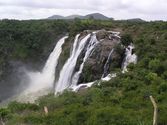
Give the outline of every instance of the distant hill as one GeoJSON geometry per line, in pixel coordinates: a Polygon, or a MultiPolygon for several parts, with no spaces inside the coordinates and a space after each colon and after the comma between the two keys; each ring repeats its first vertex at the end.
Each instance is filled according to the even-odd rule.
{"type": "Polygon", "coordinates": [[[78,18],[82,18],[84,16],[78,15],[70,15],[63,18],[66,19],[73,19],[78,18]]]}
{"type": "Polygon", "coordinates": [[[138,18],[133,18],[131,19],[127,19],[127,21],[134,22],[145,22],[145,20],[138,18]]]}
{"type": "Polygon", "coordinates": [[[92,18],[98,20],[107,20],[112,19],[114,18],[109,18],[109,17],[102,15],[104,14],[96,13],[91,13],[93,14],[84,15],[86,16],[76,15],[70,15],[65,17],[60,15],[54,15],[50,17],[46,18],[49,19],[68,19],[66,20],[70,19],[74,19],[76,18],[83,19],[88,19],[92,18]]]}
{"type": "Polygon", "coordinates": [[[48,19],[64,19],[64,17],[59,15],[54,15],[47,18],[48,19]]]}
{"type": "Polygon", "coordinates": [[[104,14],[96,13],[92,13],[94,14],[89,14],[83,17],[86,19],[93,18],[93,19],[104,20],[109,20],[110,18],[103,15],[104,14]]]}

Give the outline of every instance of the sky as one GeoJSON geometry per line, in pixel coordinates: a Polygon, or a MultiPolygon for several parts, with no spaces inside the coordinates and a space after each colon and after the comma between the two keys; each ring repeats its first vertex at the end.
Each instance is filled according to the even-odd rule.
{"type": "Polygon", "coordinates": [[[67,16],[72,14],[87,15],[85,14],[96,13],[101,13],[105,15],[105,16],[112,17],[115,19],[121,19],[140,18],[148,21],[153,20],[163,20],[167,21],[167,0],[0,0],[0,19],[8,18],[9,19],[18,19],[22,20],[31,19],[41,19],[46,18],[53,15],[60,15],[67,16]]]}

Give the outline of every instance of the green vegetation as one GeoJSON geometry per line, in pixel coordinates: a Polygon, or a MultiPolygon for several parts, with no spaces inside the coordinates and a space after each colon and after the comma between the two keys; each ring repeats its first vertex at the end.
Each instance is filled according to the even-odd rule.
{"type": "Polygon", "coordinates": [[[131,43],[133,43],[133,41],[130,35],[129,34],[125,34],[121,36],[121,41],[123,45],[127,46],[131,43]]]}
{"type": "MultiPolygon", "coordinates": [[[[117,77],[107,82],[104,82],[99,86],[95,84],[92,88],[75,93],[67,91],[55,98],[53,94],[48,95],[37,100],[37,104],[24,104],[13,102],[6,108],[0,109],[0,116],[7,125],[22,125],[20,124],[29,125],[76,125],[152,125],[153,107],[149,97],[151,95],[155,98],[158,105],[158,125],[167,125],[167,57],[167,22],[137,22],[115,21],[106,21],[84,20],[77,20],[69,22],[63,22],[68,25],[67,31],[70,31],[70,37],[74,37],[74,34],[86,29],[99,29],[116,30],[121,31],[125,46],[129,40],[132,40],[136,47],[135,51],[138,56],[138,63],[135,65],[129,65],[127,73],[123,74],[119,72],[118,73],[117,77]],[[48,115],[45,115],[43,110],[44,106],[47,106],[49,111],[48,115]]],[[[58,21],[53,21],[49,22],[45,21],[19,22],[16,21],[20,27],[24,27],[25,30],[29,30],[31,31],[34,26],[34,30],[39,29],[41,22],[43,27],[45,23],[50,26],[43,28],[46,30],[53,24],[58,21]],[[30,29],[25,27],[25,23],[29,24],[30,29]]],[[[27,53],[21,52],[27,50],[17,50],[12,57],[26,57],[27,53]]],[[[7,47],[12,45],[5,43],[3,49],[11,50],[7,47]]],[[[8,23],[10,30],[14,27],[10,27],[12,22],[8,23]]],[[[20,41],[25,40],[19,34],[20,41]]],[[[4,40],[11,40],[9,35],[4,40]]],[[[24,47],[26,44],[21,42],[24,47]]],[[[31,33],[33,37],[35,32],[31,33]]],[[[5,22],[1,21],[1,25],[5,22]]],[[[34,44],[32,42],[28,45],[34,44]]],[[[38,48],[41,49],[42,45],[38,48]]],[[[43,37],[40,34],[39,37],[43,37]]],[[[4,25],[3,27],[8,27],[4,25]]],[[[37,38],[32,37],[33,39],[37,38]]]]}
{"type": "Polygon", "coordinates": [[[67,22],[61,21],[23,21],[7,20],[4,20],[0,21],[0,41],[1,49],[0,51],[2,55],[9,56],[9,58],[24,59],[26,59],[30,57],[32,58],[36,58],[42,52],[43,52],[44,47],[54,41],[55,38],[59,35],[65,33],[63,32],[67,32],[67,28],[68,26],[67,22]],[[37,54],[32,54],[35,53],[37,54]]]}
{"type": "Polygon", "coordinates": [[[41,20],[37,21],[33,20],[27,21],[7,20],[4,20],[0,21],[0,82],[5,79],[9,75],[11,71],[11,67],[10,62],[15,60],[27,63],[31,62],[32,63],[36,63],[43,64],[45,59],[47,58],[50,52],[54,47],[55,43],[61,36],[67,32],[68,32],[68,22],[64,21],[47,21],[41,20]]]}

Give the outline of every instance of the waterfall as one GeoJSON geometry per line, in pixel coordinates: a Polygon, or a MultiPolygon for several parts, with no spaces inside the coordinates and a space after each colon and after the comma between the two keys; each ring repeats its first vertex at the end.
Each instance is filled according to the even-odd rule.
{"type": "Polygon", "coordinates": [[[137,62],[137,55],[133,53],[134,46],[132,44],[128,46],[125,51],[125,56],[124,60],[122,64],[122,73],[128,72],[127,71],[127,66],[131,63],[132,63],[136,64],[137,62]]]}
{"type": "Polygon", "coordinates": [[[25,91],[22,93],[26,94],[25,93],[27,94],[28,93],[42,91],[40,90],[45,89],[51,88],[53,87],[54,79],[55,81],[55,77],[56,65],[57,67],[59,57],[62,51],[62,46],[64,43],[66,38],[67,40],[68,36],[64,36],[66,37],[61,38],[57,43],[54,49],[47,60],[43,69],[41,72],[29,72],[28,70],[27,75],[29,79],[29,85],[25,91]]]}
{"type": "Polygon", "coordinates": [[[76,36],[73,46],[73,49],[71,54],[69,58],[65,64],[64,65],[60,73],[59,79],[58,80],[56,84],[55,90],[55,94],[56,94],[63,91],[64,90],[70,86],[71,84],[72,79],[72,75],[74,71],[77,61],[78,58],[80,54],[84,48],[87,42],[90,37],[90,34],[89,34],[80,41],[79,40],[79,35],[76,36]],[[77,48],[77,43],[75,42],[78,42],[78,46],[77,48]]]}
{"type": "MultiPolygon", "coordinates": [[[[82,83],[78,84],[78,81],[82,73],[85,63],[89,57],[90,57],[94,50],[99,48],[95,48],[96,46],[99,42],[96,35],[99,31],[97,31],[91,32],[90,30],[89,34],[85,35],[85,33],[77,34],[74,40],[73,46],[71,48],[69,57],[63,66],[59,74],[59,79],[55,82],[55,76],[56,69],[60,55],[62,51],[62,46],[67,38],[69,37],[67,36],[66,36],[60,39],[57,43],[54,49],[51,53],[46,62],[41,72],[26,71],[26,75],[28,76],[28,82],[29,86],[21,94],[17,100],[20,101],[24,102],[26,101],[33,102],[39,97],[48,94],[53,89],[54,89],[55,95],[62,92],[66,89],[70,89],[76,92],[83,88],[87,88],[92,86],[94,83],[98,83],[99,86],[103,81],[108,81],[115,77],[116,77],[117,73],[109,74],[109,69],[112,58],[113,52],[116,52],[116,50],[112,49],[109,54],[107,59],[103,68],[103,72],[101,79],[93,81],[93,82],[86,83],[82,83]],[[83,59],[77,59],[81,57],[83,59]],[[77,69],[76,66],[77,63],[79,66],[77,65],[77,69]],[[75,69],[76,69],[78,70],[76,72],[75,69]],[[55,85],[54,87],[54,81],[55,85]]],[[[122,73],[126,72],[127,71],[127,67],[130,63],[134,63],[134,65],[137,61],[137,56],[133,52],[134,47],[131,43],[127,48],[126,47],[124,60],[122,63],[122,73]]],[[[119,32],[107,31],[111,33],[106,42],[109,40],[112,42],[113,36],[120,43],[120,39],[119,32]]],[[[113,45],[115,41],[113,39],[113,45]]],[[[107,45],[111,45],[107,43],[106,46],[107,45]]],[[[88,64],[90,60],[88,60],[88,64]]]]}
{"type": "MultiPolygon", "coordinates": [[[[27,88],[23,90],[20,94],[16,95],[12,95],[14,96],[10,98],[10,102],[12,99],[12,101],[27,102],[32,103],[41,96],[46,95],[51,92],[52,88],[53,90],[54,83],[53,85],[55,78],[55,73],[59,58],[62,51],[62,46],[65,42],[65,39],[69,38],[67,37],[69,36],[64,36],[66,37],[61,38],[57,43],[54,49],[49,56],[41,72],[35,71],[37,72],[31,71],[29,71],[25,69],[25,71],[24,71],[26,76],[25,77],[27,78],[23,78],[21,82],[23,85],[28,84],[27,88]]],[[[5,100],[7,101],[4,101],[4,104],[8,103],[9,100],[5,100]]]]}
{"type": "Polygon", "coordinates": [[[103,78],[107,76],[108,74],[108,72],[110,64],[109,64],[111,60],[111,56],[114,50],[113,48],[109,54],[108,58],[104,66],[104,71],[102,77],[103,78]]]}
{"type": "Polygon", "coordinates": [[[58,41],[58,42],[54,49],[50,55],[43,69],[42,73],[46,75],[47,75],[47,78],[51,81],[49,82],[53,84],[55,77],[56,65],[57,67],[59,57],[62,51],[62,46],[64,43],[66,38],[67,40],[68,36],[66,36],[64,37],[58,41]]]}
{"type": "Polygon", "coordinates": [[[96,34],[94,34],[92,35],[87,48],[86,47],[86,52],[84,57],[83,60],[82,64],[80,66],[79,71],[75,73],[72,79],[72,86],[76,86],[78,82],[80,75],[82,72],[84,65],[85,62],[92,52],[95,46],[97,45],[98,41],[96,37],[96,34]]]}

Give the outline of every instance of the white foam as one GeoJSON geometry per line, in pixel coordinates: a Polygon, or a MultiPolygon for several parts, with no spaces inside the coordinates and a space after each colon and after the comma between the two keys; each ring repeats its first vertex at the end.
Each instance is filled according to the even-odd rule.
{"type": "Polygon", "coordinates": [[[137,62],[137,55],[133,53],[132,54],[132,49],[133,51],[134,47],[132,44],[130,45],[126,48],[124,62],[123,60],[122,67],[122,73],[124,73],[128,71],[127,68],[127,66],[131,63],[132,63],[136,64],[137,62]]]}

